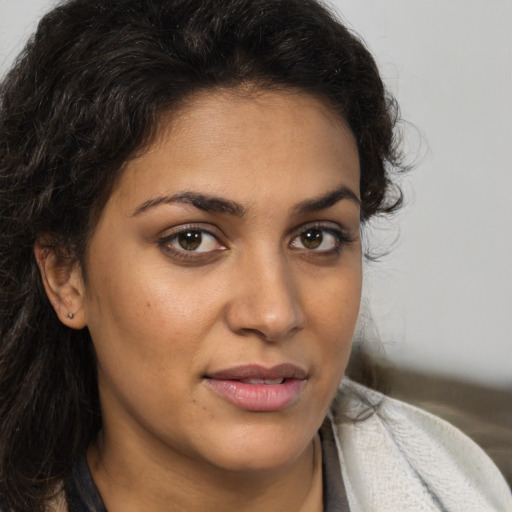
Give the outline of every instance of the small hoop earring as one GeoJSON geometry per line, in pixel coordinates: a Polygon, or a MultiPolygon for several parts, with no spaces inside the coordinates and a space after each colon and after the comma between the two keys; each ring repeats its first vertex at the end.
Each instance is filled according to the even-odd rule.
{"type": "Polygon", "coordinates": [[[70,319],[73,319],[74,318],[74,314],[72,313],[68,313],[67,317],[70,319]]]}

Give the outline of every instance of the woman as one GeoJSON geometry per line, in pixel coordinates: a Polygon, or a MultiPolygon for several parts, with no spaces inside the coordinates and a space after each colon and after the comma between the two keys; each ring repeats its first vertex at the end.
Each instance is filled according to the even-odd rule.
{"type": "Polygon", "coordinates": [[[121,0],[73,0],[50,12],[3,84],[0,132],[1,201],[0,502],[4,510],[153,511],[238,510],[242,511],[511,510],[510,493],[495,467],[477,447],[448,425],[420,411],[385,398],[347,380],[338,389],[347,364],[360,301],[362,254],[360,228],[372,216],[391,212],[401,204],[390,174],[401,170],[395,132],[396,108],[384,89],[371,54],[324,8],[313,0],[121,0]]]}

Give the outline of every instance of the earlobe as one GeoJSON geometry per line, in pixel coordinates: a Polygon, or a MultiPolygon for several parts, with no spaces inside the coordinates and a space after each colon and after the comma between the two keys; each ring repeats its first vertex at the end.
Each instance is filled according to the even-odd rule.
{"type": "Polygon", "coordinates": [[[59,252],[59,248],[49,246],[38,240],[34,246],[34,254],[40,271],[42,282],[48,297],[60,321],[67,326],[74,329],[80,329],[86,326],[84,307],[84,288],[81,269],[79,264],[75,259],[65,256],[59,252]]]}

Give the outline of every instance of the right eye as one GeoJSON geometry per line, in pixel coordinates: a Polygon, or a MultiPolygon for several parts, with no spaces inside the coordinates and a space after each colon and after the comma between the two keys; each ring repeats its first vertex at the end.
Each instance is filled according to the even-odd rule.
{"type": "Polygon", "coordinates": [[[173,248],[174,250],[192,252],[209,252],[217,250],[224,246],[211,234],[203,230],[193,229],[187,229],[189,230],[182,231],[175,234],[167,240],[167,245],[173,248]]]}
{"type": "Polygon", "coordinates": [[[186,226],[177,229],[172,233],[158,240],[158,245],[168,254],[179,259],[187,259],[194,260],[194,259],[206,257],[219,251],[223,251],[227,248],[220,242],[219,238],[206,229],[193,226],[186,226]]]}

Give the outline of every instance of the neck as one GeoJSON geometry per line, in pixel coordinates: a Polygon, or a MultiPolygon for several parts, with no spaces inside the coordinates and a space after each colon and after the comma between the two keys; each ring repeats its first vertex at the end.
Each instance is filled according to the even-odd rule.
{"type": "Polygon", "coordinates": [[[285,467],[270,470],[241,472],[222,470],[175,453],[172,457],[146,457],[137,450],[118,449],[100,436],[97,443],[89,448],[88,461],[95,482],[109,512],[149,510],[155,512],[207,510],[211,512],[234,510],[241,512],[318,512],[322,510],[321,446],[317,436],[295,460],[285,467]]]}

